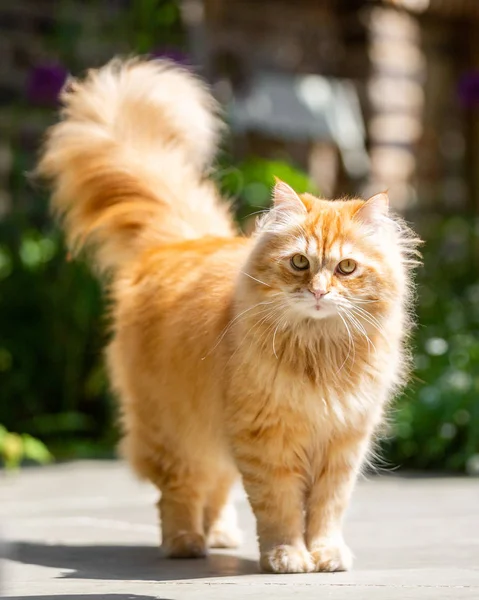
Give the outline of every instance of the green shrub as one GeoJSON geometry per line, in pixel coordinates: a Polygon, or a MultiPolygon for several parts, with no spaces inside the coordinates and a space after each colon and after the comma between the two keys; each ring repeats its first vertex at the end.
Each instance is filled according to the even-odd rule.
{"type": "Polygon", "coordinates": [[[216,176],[219,187],[225,197],[229,197],[235,204],[237,218],[241,224],[251,215],[256,215],[269,207],[271,200],[271,193],[275,176],[287,183],[300,193],[308,192],[317,192],[313,182],[307,175],[287,162],[278,160],[267,160],[255,157],[251,157],[238,165],[233,166],[224,161],[220,165],[216,176]]]}
{"type": "Polygon", "coordinates": [[[0,386],[0,422],[9,430],[22,431],[40,438],[62,453],[61,448],[69,446],[71,440],[100,440],[111,432],[112,413],[102,361],[102,351],[105,341],[105,331],[100,290],[84,264],[68,261],[61,236],[48,219],[46,225],[35,225],[35,218],[26,222],[14,213],[0,222],[0,386]]]}
{"type": "Polygon", "coordinates": [[[411,384],[396,404],[392,429],[392,438],[385,446],[390,463],[422,469],[441,469],[479,473],[479,272],[478,268],[479,224],[476,219],[463,216],[442,217],[430,216],[417,224],[426,243],[423,250],[425,264],[418,272],[418,326],[414,336],[415,358],[415,373],[411,384]]]}

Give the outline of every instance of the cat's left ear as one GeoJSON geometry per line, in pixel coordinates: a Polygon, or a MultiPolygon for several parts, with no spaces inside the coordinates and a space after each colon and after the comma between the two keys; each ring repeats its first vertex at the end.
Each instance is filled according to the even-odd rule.
{"type": "Polygon", "coordinates": [[[273,192],[273,206],[276,211],[284,213],[297,214],[303,214],[307,212],[307,209],[299,196],[289,185],[277,178],[275,178],[275,184],[273,192]]]}
{"type": "Polygon", "coordinates": [[[372,224],[379,224],[384,217],[387,217],[389,209],[389,198],[387,192],[382,192],[373,196],[366,201],[364,203],[356,213],[355,217],[365,223],[372,224]]]}

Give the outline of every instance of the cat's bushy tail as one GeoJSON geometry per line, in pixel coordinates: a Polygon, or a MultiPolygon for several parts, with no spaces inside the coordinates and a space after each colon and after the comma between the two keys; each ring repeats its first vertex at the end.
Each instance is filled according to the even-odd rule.
{"type": "Polygon", "coordinates": [[[189,72],[168,62],[137,60],[122,61],[115,59],[103,68],[89,72],[83,80],[71,80],[63,91],[61,121],[50,128],[37,170],[37,175],[50,181],[53,188],[52,207],[62,219],[71,249],[74,253],[86,246],[93,250],[94,263],[102,271],[114,270],[151,246],[208,235],[227,236],[233,234],[233,225],[226,205],[220,201],[214,185],[204,177],[214,155],[221,127],[216,103],[202,84],[189,72]]]}

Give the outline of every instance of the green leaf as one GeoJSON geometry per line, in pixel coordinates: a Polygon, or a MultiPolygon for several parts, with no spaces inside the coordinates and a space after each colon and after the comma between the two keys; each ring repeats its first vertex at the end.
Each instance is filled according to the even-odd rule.
{"type": "Polygon", "coordinates": [[[53,457],[47,448],[42,442],[35,438],[25,433],[22,437],[23,441],[24,453],[25,458],[29,459],[41,464],[45,464],[51,462],[53,459],[53,457]]]}
{"type": "Polygon", "coordinates": [[[17,434],[8,432],[5,436],[2,443],[1,450],[4,462],[7,469],[16,469],[20,464],[24,456],[24,448],[21,436],[17,434]]]}

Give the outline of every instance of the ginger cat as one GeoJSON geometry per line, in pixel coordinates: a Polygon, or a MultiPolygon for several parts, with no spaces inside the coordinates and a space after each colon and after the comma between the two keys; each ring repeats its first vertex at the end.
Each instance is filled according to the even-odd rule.
{"type": "Polygon", "coordinates": [[[262,569],[279,573],[346,570],[353,558],[342,537],[342,519],[358,475],[389,400],[403,382],[409,365],[405,342],[410,327],[411,277],[419,241],[402,221],[389,215],[387,194],[381,193],[365,201],[359,199],[329,201],[297,193],[282,181],[275,184],[272,210],[258,221],[257,230],[249,239],[238,234],[228,209],[205,174],[214,155],[220,127],[216,105],[203,85],[190,73],[163,61],[115,61],[77,81],[71,81],[63,94],[62,120],[50,129],[37,172],[53,184],[53,207],[62,220],[72,250],[90,249],[93,263],[110,283],[114,336],[107,353],[111,382],[121,402],[124,437],[123,450],[135,471],[159,487],[163,550],[170,557],[201,557],[209,547],[235,547],[240,540],[233,507],[227,502],[231,487],[240,473],[256,518],[262,569]]]}

